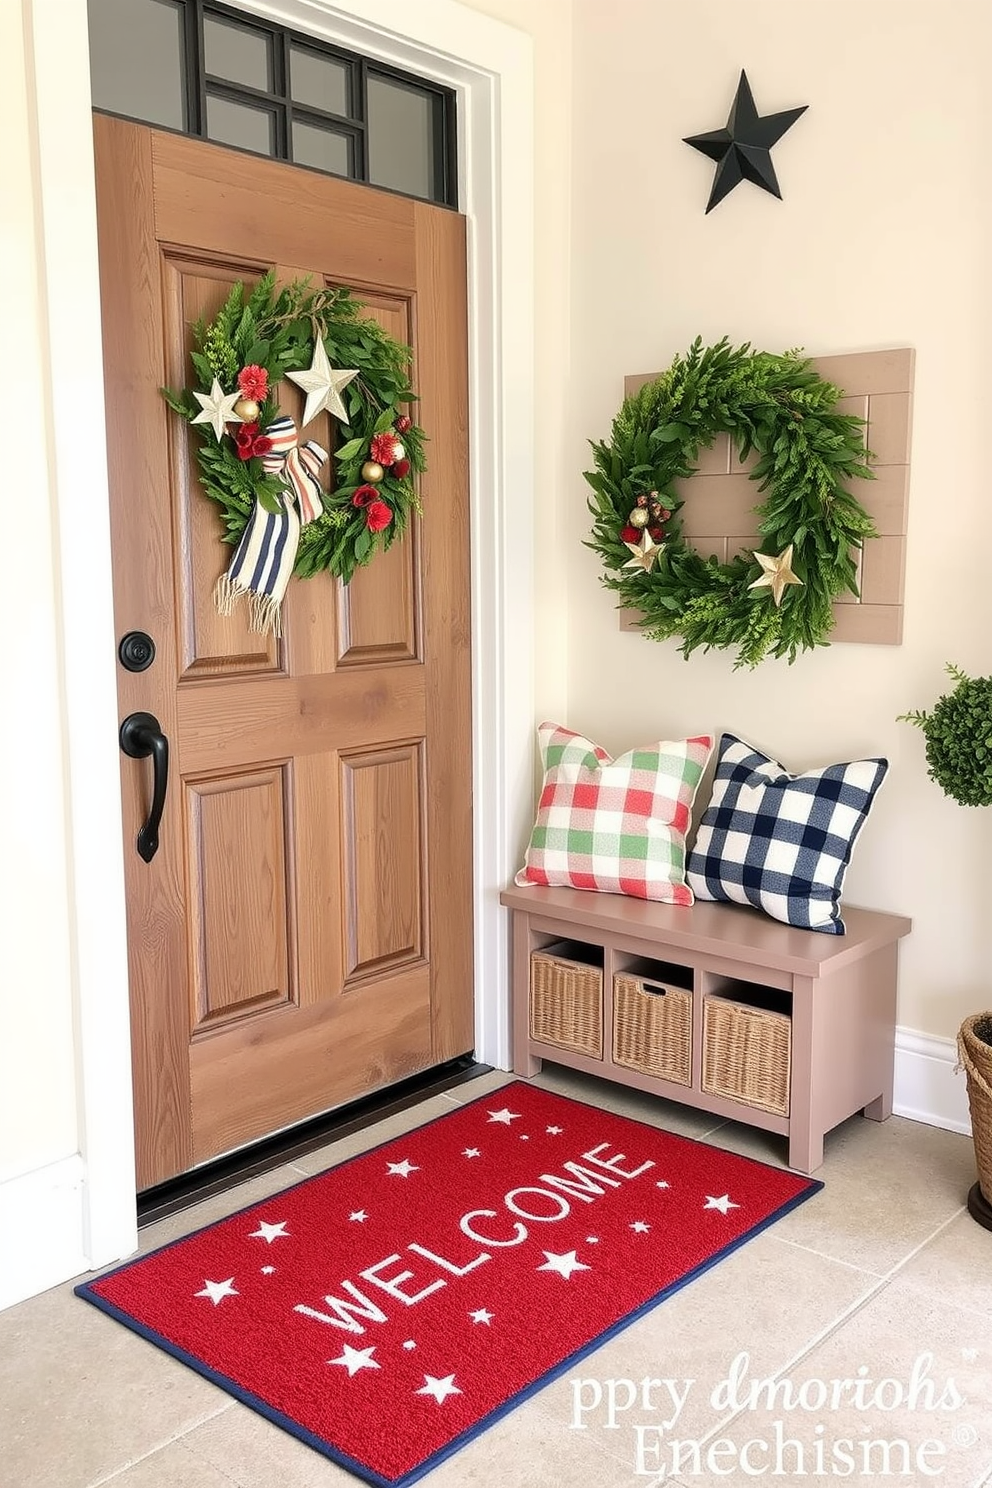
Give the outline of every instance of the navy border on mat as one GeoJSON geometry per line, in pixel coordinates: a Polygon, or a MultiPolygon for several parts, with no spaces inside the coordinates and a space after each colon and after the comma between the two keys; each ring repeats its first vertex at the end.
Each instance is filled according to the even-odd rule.
{"type": "MultiPolygon", "coordinates": [[[[116,1307],[93,1290],[99,1283],[182,1244],[193,1237],[270,1201],[261,1198],[144,1254],[138,1255],[104,1272],[92,1283],[79,1283],[73,1292],[196,1372],[228,1394],[351,1473],[378,1488],[407,1488],[590,1354],[823,1189],[823,1181],[794,1174],[809,1186],[754,1226],[573,1352],[402,1476],[388,1479],[332,1446],[283,1413],[116,1307]]],[[[410,1129],[421,1131],[468,1108],[517,1089],[539,1091],[542,1095],[590,1110],[602,1109],[587,1101],[515,1080],[410,1129]]],[[[391,1137],[342,1162],[278,1191],[272,1198],[295,1191],[401,1140],[391,1137]]],[[[704,1141],[650,1126],[637,1118],[610,1111],[622,1119],[697,1146],[720,1151],[704,1141]]],[[[740,1161],[768,1170],[770,1165],[742,1154],[732,1153],[740,1161]]]]}

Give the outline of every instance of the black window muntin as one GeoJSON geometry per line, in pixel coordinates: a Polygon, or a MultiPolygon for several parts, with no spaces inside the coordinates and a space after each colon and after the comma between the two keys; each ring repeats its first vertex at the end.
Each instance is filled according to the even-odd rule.
{"type": "MultiPolygon", "coordinates": [[[[274,117],[274,158],[293,161],[292,124],[294,120],[332,131],[348,140],[352,169],[347,178],[368,183],[367,90],[369,77],[393,79],[416,89],[430,100],[432,119],[432,177],[436,193],[429,199],[441,205],[457,208],[454,91],[376,60],[372,60],[311,35],[293,30],[215,0],[176,0],[184,12],[186,133],[207,140],[207,98],[211,96],[265,109],[274,117]],[[204,21],[211,16],[267,39],[272,51],[272,90],[264,90],[205,72],[204,21]],[[349,113],[340,114],[293,100],[290,94],[290,54],[294,46],[318,57],[325,57],[347,69],[349,113]]],[[[396,189],[377,185],[377,189],[396,189]]]]}

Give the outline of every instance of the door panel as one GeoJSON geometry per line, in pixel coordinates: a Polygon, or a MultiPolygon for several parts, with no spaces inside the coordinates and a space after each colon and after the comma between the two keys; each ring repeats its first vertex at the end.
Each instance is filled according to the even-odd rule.
{"type": "Polygon", "coordinates": [[[347,980],[421,960],[424,953],[424,926],[422,842],[422,749],[413,743],[388,750],[368,751],[342,758],[343,858],[348,894],[347,948],[345,973],[347,980]]]}
{"type": "Polygon", "coordinates": [[[188,886],[194,955],[192,977],[194,1011],[193,1036],[206,1027],[216,1027],[261,1007],[296,1002],[289,955],[292,926],[292,896],[286,879],[290,857],[284,801],[289,795],[288,765],[265,770],[186,782],[189,821],[188,886]]]}
{"type": "MultiPolygon", "coordinates": [[[[471,759],[464,222],[451,212],[121,121],[95,119],[116,609],[119,630],[146,629],[157,643],[157,660],[145,674],[120,673],[120,712],[153,711],[171,740],[173,769],[158,855],[145,865],[133,850],[150,787],[146,762],[122,761],[139,1187],[148,1187],[203,1160],[442,1062],[472,1047],[471,759]],[[424,518],[346,588],[325,575],[289,586],[280,641],[248,633],[243,609],[222,619],[211,604],[214,583],[229,561],[217,511],[198,488],[192,432],[167,410],[157,389],[188,381],[189,323],[214,316],[235,280],[255,281],[271,264],[280,276],[354,287],[376,320],[414,349],[419,420],[428,432],[430,469],[420,487],[424,518]]],[[[305,432],[328,448],[349,435],[324,413],[305,432]]],[[[284,382],[279,407],[300,422],[302,394],[284,382]]]]}
{"type": "MultiPolygon", "coordinates": [[[[278,642],[272,635],[260,636],[249,632],[244,606],[228,617],[220,616],[211,598],[217,574],[218,514],[199,488],[195,454],[196,436],[177,419],[172,422],[174,469],[172,478],[178,582],[176,587],[182,675],[223,674],[246,670],[275,670],[279,665],[278,642]]],[[[239,277],[252,286],[258,279],[257,267],[217,263],[165,250],[162,259],[163,291],[169,361],[169,386],[180,387],[188,378],[188,327],[201,318],[211,320],[239,277]]]]}

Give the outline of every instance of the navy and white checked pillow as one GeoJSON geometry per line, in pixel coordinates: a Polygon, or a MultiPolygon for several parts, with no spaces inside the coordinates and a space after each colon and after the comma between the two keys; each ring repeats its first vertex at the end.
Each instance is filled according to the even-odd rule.
{"type": "Polygon", "coordinates": [[[697,898],[750,905],[789,925],[841,935],[845,929],[840,911],[840,894],[853,846],[887,770],[888,760],[875,758],[834,765],[791,776],[779,763],[730,734],[722,735],[712,797],[703,815],[687,867],[687,881],[697,898]]]}

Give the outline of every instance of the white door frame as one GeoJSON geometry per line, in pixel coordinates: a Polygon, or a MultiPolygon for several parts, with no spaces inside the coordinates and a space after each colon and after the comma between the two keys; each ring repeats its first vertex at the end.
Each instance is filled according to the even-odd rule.
{"type": "MultiPolygon", "coordinates": [[[[533,747],[533,72],[531,38],[450,0],[240,0],[242,8],[354,48],[450,86],[459,96],[459,200],[468,218],[472,544],[476,1049],[480,1059],[506,1069],[509,1064],[508,945],[497,894],[512,872],[530,815],[533,747]]],[[[97,248],[88,77],[80,60],[87,55],[86,0],[27,0],[35,78],[40,232],[43,244],[51,407],[51,458],[61,625],[78,1120],[82,1168],[81,1253],[93,1267],[130,1253],[136,1242],[124,889],[121,860],[115,656],[106,464],[97,248]]],[[[140,493],[135,493],[135,520],[140,521],[140,493]]]]}

